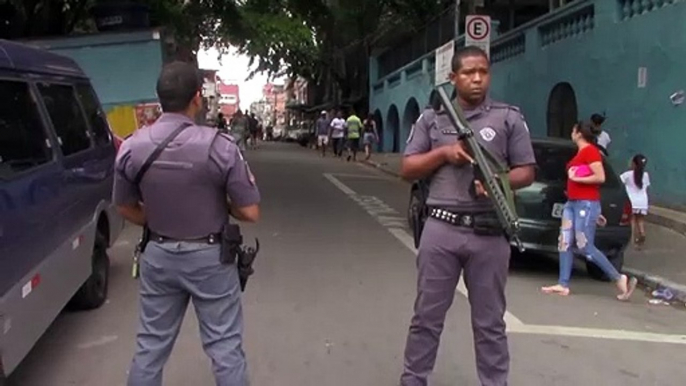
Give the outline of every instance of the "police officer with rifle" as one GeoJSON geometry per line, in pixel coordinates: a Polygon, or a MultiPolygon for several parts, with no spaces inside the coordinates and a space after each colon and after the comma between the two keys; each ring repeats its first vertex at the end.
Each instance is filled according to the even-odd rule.
{"type": "Polygon", "coordinates": [[[157,83],[157,93],[164,114],[153,124],[137,131],[122,144],[116,161],[114,199],[120,213],[129,221],[143,227],[143,236],[136,250],[132,276],[140,278],[140,320],[136,351],[131,364],[128,381],[128,386],[161,386],[163,369],[180,329],[188,304],[192,300],[199,322],[204,351],[211,358],[216,384],[224,386],[244,386],[248,384],[248,372],[242,344],[242,325],[241,291],[252,271],[252,262],[258,250],[243,247],[240,229],[229,217],[246,222],[258,222],[260,196],[254,177],[232,137],[209,127],[196,125],[195,120],[202,111],[202,80],[196,67],[187,63],[175,62],[164,66],[157,83]]]}
{"type": "Polygon", "coordinates": [[[433,369],[446,314],[452,303],[459,278],[463,274],[469,297],[478,375],[482,386],[506,386],[508,381],[509,354],[504,317],[506,306],[505,289],[512,243],[519,245],[517,235],[518,221],[513,202],[513,190],[527,186],[533,182],[535,159],[527,126],[518,108],[492,100],[487,96],[490,80],[490,65],[487,54],[475,46],[459,48],[452,59],[451,82],[456,91],[456,98],[452,101],[442,88],[437,91],[442,105],[437,109],[427,109],[422,113],[409,136],[402,165],[402,177],[408,180],[429,179],[429,193],[426,202],[428,216],[421,233],[417,261],[418,271],[417,296],[406,345],[401,386],[425,386],[429,375],[433,369]]]}

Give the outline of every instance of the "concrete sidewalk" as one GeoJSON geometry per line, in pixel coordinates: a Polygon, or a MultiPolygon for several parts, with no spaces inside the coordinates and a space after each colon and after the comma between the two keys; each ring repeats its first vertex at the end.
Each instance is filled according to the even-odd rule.
{"type": "MultiPolygon", "coordinates": [[[[643,285],[652,288],[664,287],[669,288],[680,301],[686,303],[686,257],[682,251],[686,250],[686,213],[660,207],[652,206],[649,213],[646,232],[647,240],[642,251],[636,251],[630,246],[626,249],[624,272],[636,276],[643,285]]],[[[402,155],[398,153],[376,153],[366,163],[388,174],[399,177],[402,155]]]]}

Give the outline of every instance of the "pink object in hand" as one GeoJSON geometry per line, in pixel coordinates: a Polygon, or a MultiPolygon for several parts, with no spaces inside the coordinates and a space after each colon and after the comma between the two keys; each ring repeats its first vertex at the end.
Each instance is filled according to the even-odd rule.
{"type": "Polygon", "coordinates": [[[587,177],[592,175],[593,173],[591,169],[588,165],[581,165],[577,167],[574,173],[575,177],[587,177]]]}

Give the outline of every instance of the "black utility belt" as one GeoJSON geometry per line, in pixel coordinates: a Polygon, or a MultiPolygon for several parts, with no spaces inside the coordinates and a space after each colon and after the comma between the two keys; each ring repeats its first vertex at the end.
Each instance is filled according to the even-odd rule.
{"type": "Polygon", "coordinates": [[[213,233],[206,236],[201,237],[197,238],[175,238],[162,235],[150,230],[150,241],[161,243],[170,242],[192,242],[212,244],[217,244],[221,242],[221,233],[213,233]]]}
{"type": "Polygon", "coordinates": [[[502,226],[499,221],[495,212],[482,212],[478,213],[462,212],[456,212],[438,207],[429,207],[429,217],[445,222],[451,225],[473,229],[475,233],[487,235],[503,235],[504,233],[502,226]]]}

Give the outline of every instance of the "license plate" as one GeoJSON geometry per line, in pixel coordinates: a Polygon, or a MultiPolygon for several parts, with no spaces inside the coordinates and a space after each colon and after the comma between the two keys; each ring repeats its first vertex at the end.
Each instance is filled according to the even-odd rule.
{"type": "Polygon", "coordinates": [[[555,203],[553,206],[552,212],[551,214],[553,218],[562,218],[563,213],[564,209],[564,204],[560,203],[555,203]]]}

